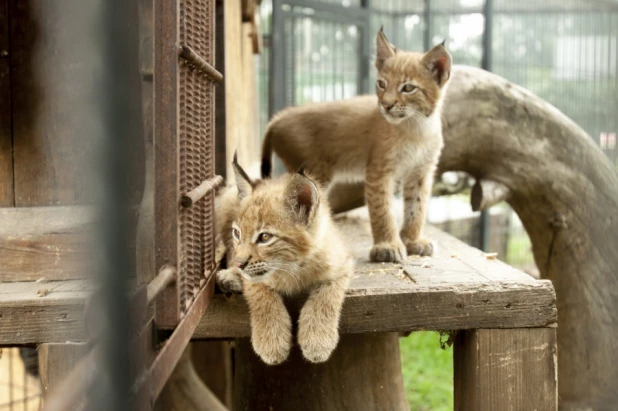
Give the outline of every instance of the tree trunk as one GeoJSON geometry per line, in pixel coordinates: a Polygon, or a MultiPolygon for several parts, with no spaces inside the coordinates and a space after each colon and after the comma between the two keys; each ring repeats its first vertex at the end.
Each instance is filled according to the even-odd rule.
{"type": "MultiPolygon", "coordinates": [[[[443,116],[445,144],[438,171],[465,171],[480,181],[492,182],[501,187],[501,196],[511,205],[522,221],[532,241],[534,257],[542,277],[552,280],[557,294],[558,318],[558,356],[560,408],[564,410],[613,410],[617,403],[618,355],[618,252],[618,174],[591,137],[556,108],[524,89],[500,77],[476,68],[459,66],[455,69],[446,97],[443,116]]],[[[341,211],[356,205],[362,197],[362,186],[346,190],[346,197],[337,195],[337,189],[331,191],[333,208],[341,211]]],[[[476,198],[478,204],[491,204],[494,200],[476,198]]]]}

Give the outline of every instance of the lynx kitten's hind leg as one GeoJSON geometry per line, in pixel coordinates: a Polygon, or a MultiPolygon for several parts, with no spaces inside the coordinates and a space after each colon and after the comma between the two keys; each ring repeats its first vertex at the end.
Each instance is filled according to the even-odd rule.
{"type": "Polygon", "coordinates": [[[254,349],[258,356],[266,363],[270,365],[280,364],[287,359],[292,344],[291,319],[280,295],[274,290],[263,284],[257,284],[243,279],[243,290],[250,312],[252,343],[254,349]]]}
{"type": "Polygon", "coordinates": [[[300,314],[298,322],[298,341],[304,357],[311,362],[316,363],[326,362],[336,347],[339,340],[339,334],[338,330],[340,314],[347,286],[350,278],[346,276],[320,286],[311,293],[300,314]]]}

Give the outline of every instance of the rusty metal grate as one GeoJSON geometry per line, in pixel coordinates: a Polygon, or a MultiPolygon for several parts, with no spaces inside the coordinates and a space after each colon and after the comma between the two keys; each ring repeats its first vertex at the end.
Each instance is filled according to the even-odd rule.
{"type": "MultiPolygon", "coordinates": [[[[179,59],[179,189],[181,193],[187,193],[212,176],[214,172],[214,84],[196,65],[185,59],[179,59]]],[[[179,216],[179,241],[178,281],[181,309],[181,316],[185,313],[209,274],[213,271],[214,257],[214,192],[209,192],[199,201],[187,208],[181,208],[179,216]]],[[[214,2],[209,0],[186,0],[180,2],[180,16],[179,39],[181,45],[188,48],[205,61],[214,61],[214,2]]]]}

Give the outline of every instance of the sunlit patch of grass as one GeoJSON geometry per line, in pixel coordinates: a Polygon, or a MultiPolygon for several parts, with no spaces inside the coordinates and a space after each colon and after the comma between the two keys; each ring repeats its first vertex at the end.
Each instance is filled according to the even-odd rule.
{"type": "Polygon", "coordinates": [[[453,411],[453,347],[448,347],[443,350],[440,346],[440,335],[435,332],[416,332],[405,338],[400,338],[400,348],[404,382],[407,397],[411,411],[453,411]]]}

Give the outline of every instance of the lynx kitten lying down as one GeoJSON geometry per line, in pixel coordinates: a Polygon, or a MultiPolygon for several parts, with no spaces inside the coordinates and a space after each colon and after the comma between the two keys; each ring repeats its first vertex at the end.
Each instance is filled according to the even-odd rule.
{"type": "Polygon", "coordinates": [[[309,296],[300,313],[298,321],[298,343],[306,360],[317,363],[327,361],[339,340],[338,328],[340,313],[346,289],[353,270],[353,261],[349,255],[330,216],[329,208],[319,188],[302,172],[285,175],[276,179],[252,181],[238,164],[235,158],[233,163],[237,187],[229,189],[218,197],[217,214],[217,230],[221,241],[225,244],[228,268],[217,273],[217,282],[223,291],[242,291],[250,310],[252,346],[263,361],[269,364],[279,364],[287,358],[292,344],[292,321],[281,296],[291,296],[309,291],[309,296]]]}

